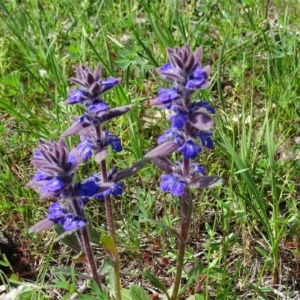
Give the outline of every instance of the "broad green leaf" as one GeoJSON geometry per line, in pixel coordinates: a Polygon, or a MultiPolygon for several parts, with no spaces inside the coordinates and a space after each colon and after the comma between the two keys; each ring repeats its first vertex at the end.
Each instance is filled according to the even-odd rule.
{"type": "Polygon", "coordinates": [[[141,287],[140,286],[132,285],[130,288],[130,292],[131,300],[150,300],[149,296],[148,295],[145,290],[141,287]]]}
{"type": "MultiPolygon", "coordinates": [[[[95,299],[100,300],[109,300],[108,295],[107,289],[105,289],[105,288],[101,291],[97,283],[93,280],[91,280],[90,283],[91,287],[93,291],[97,296],[97,298],[91,298],[91,300],[95,299]]],[[[89,299],[87,298],[86,298],[87,300],[89,299]]]]}
{"type": "Polygon", "coordinates": [[[91,280],[90,284],[93,290],[97,295],[101,295],[102,293],[102,291],[100,289],[98,284],[93,280],[91,280]]]}
{"type": "Polygon", "coordinates": [[[20,279],[18,275],[14,273],[11,275],[10,274],[10,278],[11,280],[20,281],[20,279]]]}
{"type": "Polygon", "coordinates": [[[133,300],[131,299],[130,290],[128,289],[122,288],[121,290],[121,294],[122,300],[133,300]]]}
{"type": "Polygon", "coordinates": [[[170,300],[171,299],[169,295],[172,295],[174,287],[174,284],[172,284],[172,286],[167,290],[167,294],[164,295],[162,299],[163,300],[170,300]]]}
{"type": "Polygon", "coordinates": [[[114,263],[111,258],[107,257],[105,257],[103,261],[103,263],[100,268],[100,272],[99,270],[100,275],[104,276],[105,275],[108,273],[112,272],[113,267],[114,263]]]}
{"type": "Polygon", "coordinates": [[[77,237],[74,231],[66,231],[65,233],[61,225],[57,224],[54,227],[55,230],[58,235],[55,239],[54,242],[60,241],[77,252],[80,252],[82,249],[77,237]]]}
{"type": "Polygon", "coordinates": [[[117,249],[115,244],[111,236],[106,235],[101,237],[101,242],[106,251],[108,252],[112,259],[115,259],[113,258],[117,257],[117,249]]]}
{"type": "Polygon", "coordinates": [[[88,230],[91,243],[95,244],[96,245],[101,246],[101,236],[99,232],[90,224],[87,224],[87,226],[88,230]]]}
{"type": "Polygon", "coordinates": [[[106,285],[108,289],[115,298],[115,283],[114,274],[113,270],[110,272],[105,276],[107,284],[106,285]]]}

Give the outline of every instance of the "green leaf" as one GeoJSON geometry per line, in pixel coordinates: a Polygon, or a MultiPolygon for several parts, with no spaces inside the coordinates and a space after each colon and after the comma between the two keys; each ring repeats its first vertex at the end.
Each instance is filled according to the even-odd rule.
{"type": "Polygon", "coordinates": [[[20,281],[20,279],[18,275],[14,273],[10,275],[10,278],[11,280],[20,281]]]}
{"type": "Polygon", "coordinates": [[[259,252],[260,255],[265,258],[268,258],[268,254],[262,249],[260,247],[256,247],[254,248],[258,251],[256,252],[259,252]]]}
{"type": "Polygon", "coordinates": [[[100,275],[104,276],[105,275],[111,272],[113,268],[114,264],[114,263],[111,258],[107,257],[105,257],[103,261],[103,263],[101,267],[100,268],[100,272],[99,270],[100,275]]]}
{"type": "Polygon", "coordinates": [[[204,300],[205,299],[203,295],[197,294],[189,296],[186,300],[204,300]]]}
{"type": "Polygon", "coordinates": [[[150,223],[158,226],[159,227],[163,228],[171,232],[178,237],[179,241],[180,240],[182,239],[179,233],[174,229],[163,223],[152,219],[146,218],[141,220],[140,219],[140,223],[150,223]]]}
{"type": "Polygon", "coordinates": [[[102,295],[102,291],[100,289],[98,284],[93,280],[91,280],[90,284],[93,290],[96,294],[97,295],[102,295]]]}
{"type": "Polygon", "coordinates": [[[115,244],[113,240],[109,235],[106,235],[101,237],[101,242],[106,251],[107,251],[112,259],[115,259],[113,258],[117,257],[117,249],[115,244]]]}
{"type": "Polygon", "coordinates": [[[155,275],[150,272],[149,270],[145,270],[143,273],[143,276],[150,281],[151,285],[163,291],[164,293],[167,297],[169,300],[169,295],[166,288],[163,285],[159,280],[160,279],[157,279],[155,275]]]}
{"type": "Polygon", "coordinates": [[[155,275],[150,272],[149,270],[146,270],[142,273],[144,277],[150,281],[151,285],[163,291],[164,290],[166,290],[162,283],[157,279],[155,275]]]}
{"type": "Polygon", "coordinates": [[[194,283],[199,277],[202,273],[204,268],[203,265],[200,264],[198,265],[191,270],[188,274],[188,280],[185,286],[189,287],[193,285],[194,283]]]}
{"type": "Polygon", "coordinates": [[[167,294],[164,295],[162,299],[163,300],[170,300],[171,299],[169,295],[172,295],[174,287],[174,284],[172,284],[172,286],[167,290],[167,294]]]}
{"type": "Polygon", "coordinates": [[[9,261],[4,253],[2,255],[0,250],[0,255],[1,255],[3,260],[0,260],[0,265],[4,266],[5,267],[9,267],[12,271],[13,269],[9,261]]]}
{"type": "Polygon", "coordinates": [[[185,300],[196,300],[196,299],[195,295],[192,295],[190,296],[185,300]]]}
{"type": "Polygon", "coordinates": [[[106,285],[108,289],[115,298],[115,285],[114,272],[112,271],[108,273],[105,277],[107,283],[106,285]]]}
{"type": "Polygon", "coordinates": [[[121,296],[122,300],[133,300],[131,299],[130,290],[128,289],[122,288],[121,291],[121,296]]]}
{"type": "Polygon", "coordinates": [[[99,232],[90,224],[88,222],[87,227],[88,231],[90,240],[91,242],[92,243],[96,245],[101,246],[101,236],[99,232]]]}
{"type": "Polygon", "coordinates": [[[114,263],[113,259],[109,257],[105,257],[99,271],[98,271],[100,275],[105,276],[107,284],[108,285],[106,285],[109,291],[114,295],[115,293],[114,286],[115,288],[114,277],[114,271],[113,269],[114,263]]]}
{"type": "Polygon", "coordinates": [[[73,275],[86,279],[90,279],[90,277],[85,274],[83,274],[74,270],[74,268],[66,267],[54,267],[51,269],[51,273],[54,275],[64,275],[75,276],[73,275]]]}
{"type": "Polygon", "coordinates": [[[130,292],[131,300],[150,300],[149,296],[148,295],[145,290],[141,287],[140,286],[132,285],[130,288],[130,292]]]}
{"type": "Polygon", "coordinates": [[[0,265],[5,267],[9,267],[10,265],[10,264],[4,261],[0,261],[0,265]]]}
{"type": "Polygon", "coordinates": [[[65,232],[62,227],[61,225],[57,224],[54,227],[55,230],[58,235],[55,239],[54,242],[60,241],[77,252],[78,252],[82,251],[81,246],[76,235],[74,231],[70,230],[65,232]]]}
{"type": "Polygon", "coordinates": [[[84,300],[109,300],[108,295],[108,293],[106,289],[104,289],[101,291],[97,283],[93,280],[91,280],[90,283],[92,289],[95,293],[97,297],[95,297],[87,295],[81,295],[80,294],[79,299],[84,300]]]}
{"type": "MultiPolygon", "coordinates": [[[[189,287],[193,286],[195,282],[203,272],[204,266],[200,264],[199,264],[193,268],[188,274],[188,278],[187,282],[183,287],[180,292],[179,295],[182,295],[189,287]]],[[[197,299],[195,298],[190,298],[193,299],[197,299]]]]}

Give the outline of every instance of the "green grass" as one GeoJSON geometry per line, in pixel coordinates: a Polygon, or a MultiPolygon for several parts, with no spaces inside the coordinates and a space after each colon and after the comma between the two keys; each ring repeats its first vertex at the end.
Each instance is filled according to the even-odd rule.
{"type": "MultiPolygon", "coordinates": [[[[29,227],[44,217],[48,204],[39,200],[38,195],[25,187],[34,171],[30,163],[30,156],[39,138],[57,138],[69,126],[69,116],[79,113],[79,108],[63,105],[69,86],[68,78],[74,75],[75,68],[81,63],[94,67],[100,62],[103,67],[103,77],[112,76],[123,78],[120,86],[104,96],[112,106],[134,104],[133,111],[110,124],[110,130],[121,136],[125,151],[118,155],[110,155],[110,162],[124,168],[143,156],[145,152],[155,146],[157,137],[168,127],[167,119],[162,112],[148,106],[148,100],[154,98],[159,87],[169,87],[168,83],[157,76],[155,68],[166,62],[165,47],[183,46],[187,41],[193,49],[201,45],[203,49],[203,65],[212,64],[211,89],[199,92],[199,98],[207,99],[216,109],[214,137],[215,149],[202,155],[201,162],[213,174],[224,177],[224,185],[220,188],[194,194],[194,207],[190,240],[186,255],[186,263],[201,263],[205,269],[189,292],[201,294],[203,299],[282,299],[300,294],[299,283],[299,192],[298,176],[300,169],[298,150],[300,103],[299,98],[300,78],[298,17],[300,10],[297,0],[274,1],[278,23],[277,27],[269,26],[268,1],[246,0],[228,0],[178,1],[173,0],[153,1],[49,1],[0,1],[0,95],[1,136],[0,147],[0,205],[1,227],[12,233],[19,246],[25,246],[22,256],[36,273],[28,278],[25,271],[14,270],[20,279],[32,280],[43,287],[54,284],[55,276],[50,275],[50,269],[58,263],[70,266],[71,251],[62,256],[59,244],[52,245],[54,234],[48,231],[36,236],[26,233],[29,227]],[[278,276],[282,291],[276,294],[278,287],[271,281],[278,276]]],[[[148,164],[141,172],[127,181],[124,197],[115,201],[118,240],[120,245],[122,282],[128,286],[136,277],[136,270],[149,269],[162,277],[167,285],[171,285],[176,255],[175,237],[156,223],[139,222],[147,217],[176,228],[178,224],[178,200],[164,194],[157,188],[160,172],[148,164]],[[165,266],[160,265],[161,258],[168,258],[170,263],[165,266]],[[145,252],[151,257],[145,259],[145,252]]],[[[105,214],[103,206],[92,203],[88,214],[101,233],[105,232],[105,214]]],[[[38,294],[33,293],[32,299],[50,299],[52,294],[43,288],[38,294]]],[[[97,169],[97,165],[83,167],[81,176],[97,169]]],[[[97,247],[99,258],[104,256],[104,251],[97,247]]],[[[77,138],[67,139],[71,146],[77,138]]],[[[183,299],[188,298],[188,291],[183,299]]]]}

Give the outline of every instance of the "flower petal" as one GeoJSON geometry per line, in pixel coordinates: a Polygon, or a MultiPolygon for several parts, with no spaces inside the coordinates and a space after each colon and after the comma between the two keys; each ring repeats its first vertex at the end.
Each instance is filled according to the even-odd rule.
{"type": "Polygon", "coordinates": [[[206,113],[199,111],[195,111],[197,112],[188,115],[188,118],[192,125],[196,128],[203,131],[207,131],[209,130],[213,127],[213,123],[214,124],[212,119],[211,116],[206,113]]]}
{"type": "Polygon", "coordinates": [[[182,146],[178,148],[178,152],[179,150],[183,155],[185,159],[192,159],[196,158],[198,154],[202,151],[202,148],[198,145],[195,143],[194,143],[192,139],[188,139],[182,146]]]}

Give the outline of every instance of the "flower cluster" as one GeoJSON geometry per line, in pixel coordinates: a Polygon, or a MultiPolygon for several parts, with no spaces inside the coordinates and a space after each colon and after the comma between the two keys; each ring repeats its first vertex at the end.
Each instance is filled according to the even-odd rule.
{"type": "MultiPolygon", "coordinates": [[[[167,49],[169,62],[156,70],[163,78],[172,82],[172,88],[159,88],[158,95],[155,99],[151,100],[150,104],[161,109],[166,109],[173,112],[168,119],[171,121],[171,128],[167,129],[158,139],[158,146],[145,155],[152,160],[156,165],[164,170],[162,164],[172,170],[171,172],[162,175],[162,181],[160,187],[164,192],[169,191],[176,196],[181,196],[185,186],[194,186],[197,181],[199,186],[204,187],[204,174],[201,167],[195,167],[197,171],[189,171],[178,168],[174,168],[171,163],[157,158],[167,155],[175,151],[179,151],[185,160],[195,159],[204,147],[209,148],[213,148],[212,133],[213,121],[211,115],[215,113],[214,108],[210,106],[208,102],[201,100],[192,101],[193,94],[198,90],[209,87],[208,77],[210,73],[210,66],[203,67],[200,65],[201,53],[200,47],[193,54],[190,50],[188,43],[181,48],[167,49]]],[[[207,183],[210,187],[216,180],[216,178],[211,178],[207,183]]]]}
{"type": "Polygon", "coordinates": [[[73,207],[72,202],[75,201],[79,202],[80,211],[82,209],[81,198],[91,198],[95,195],[103,192],[109,189],[112,184],[105,184],[99,185],[98,180],[88,180],[76,182],[74,179],[77,169],[84,159],[83,151],[74,147],[69,153],[65,140],[61,139],[57,142],[51,140],[48,142],[41,140],[39,142],[39,148],[34,150],[34,155],[31,160],[33,164],[37,169],[32,179],[27,185],[39,193],[42,199],[53,198],[60,198],[65,200],[68,208],[63,208],[59,201],[50,206],[47,217],[54,224],[59,223],[63,226],[64,230],[69,230],[84,226],[85,222],[84,217],[80,217],[73,207]]]}
{"type": "MultiPolygon", "coordinates": [[[[85,226],[86,222],[84,215],[83,206],[91,199],[103,200],[107,195],[118,196],[122,194],[123,184],[113,180],[117,173],[116,167],[108,175],[107,180],[103,180],[100,174],[95,174],[81,181],[77,182],[74,180],[77,169],[81,163],[90,159],[93,153],[97,162],[104,161],[108,154],[108,145],[116,152],[122,151],[122,145],[119,137],[103,129],[103,124],[113,118],[120,116],[130,110],[132,106],[130,105],[110,109],[108,104],[100,98],[103,93],[112,88],[120,82],[119,79],[111,77],[106,80],[101,79],[101,68],[99,64],[95,72],[83,65],[77,69],[77,78],[71,78],[70,80],[80,85],[80,88],[70,91],[66,104],[81,104],[85,106],[85,111],[83,115],[79,117],[72,117],[73,123],[63,134],[58,143],[51,140],[48,142],[40,140],[39,144],[39,148],[34,151],[32,162],[37,169],[36,173],[28,185],[39,193],[42,199],[51,198],[60,198],[60,201],[56,202],[50,206],[45,220],[41,221],[37,226],[33,226],[33,231],[39,231],[50,227],[58,223],[62,226],[64,230],[71,230],[85,226]],[[81,142],[69,152],[63,137],[76,134],[79,133],[81,142]]],[[[123,179],[127,177],[127,174],[132,174],[131,170],[124,175],[118,177],[123,179]]]]}
{"type": "MultiPolygon", "coordinates": [[[[72,117],[73,123],[62,135],[64,137],[80,133],[82,143],[80,147],[86,148],[87,153],[95,152],[95,154],[105,151],[108,145],[110,145],[114,151],[120,152],[122,148],[119,138],[115,135],[105,131],[101,132],[105,123],[113,118],[118,117],[129,111],[132,107],[132,105],[128,105],[114,108],[109,107],[108,103],[104,102],[100,97],[103,93],[117,85],[120,81],[120,79],[111,77],[106,80],[101,80],[101,67],[99,64],[95,72],[83,65],[79,68],[77,68],[77,78],[71,78],[70,80],[80,85],[80,88],[69,91],[69,97],[65,103],[68,104],[83,104],[85,108],[85,112],[81,117],[72,117]]],[[[102,155],[101,159],[105,159],[107,157],[102,155]]]]}

